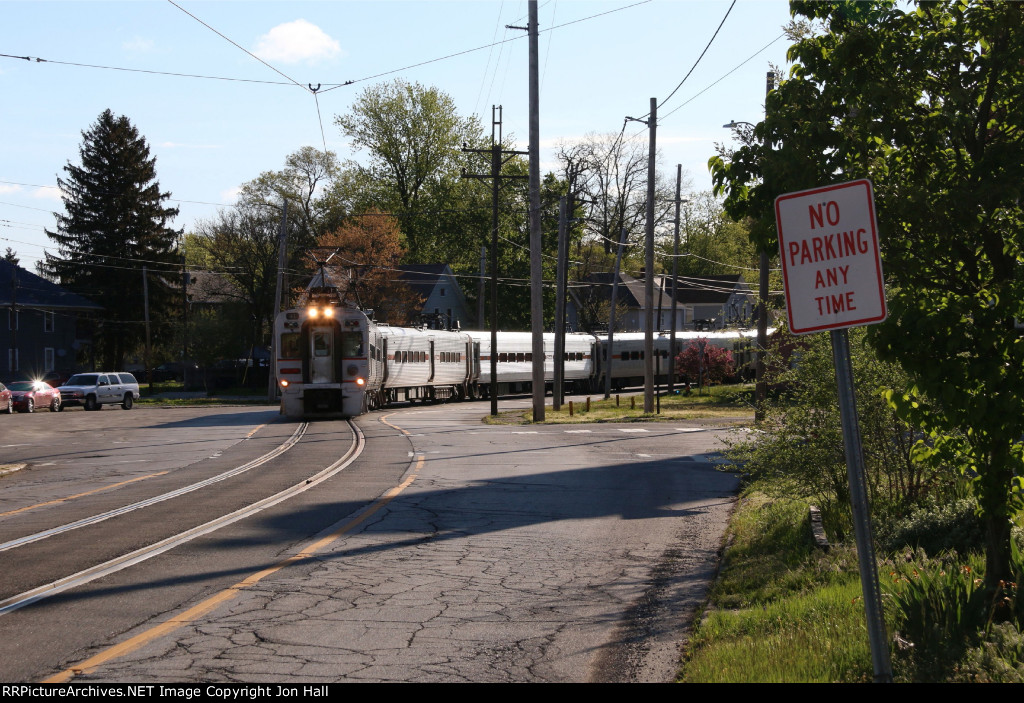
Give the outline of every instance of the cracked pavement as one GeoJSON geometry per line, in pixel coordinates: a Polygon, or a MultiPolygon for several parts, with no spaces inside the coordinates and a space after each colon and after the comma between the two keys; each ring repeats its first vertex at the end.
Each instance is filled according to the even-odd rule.
{"type": "Polygon", "coordinates": [[[480,404],[454,404],[392,411],[384,419],[406,434],[380,424],[380,413],[361,418],[360,424],[408,456],[415,479],[392,501],[309,560],[293,564],[238,593],[210,614],[113,661],[75,681],[214,682],[671,682],[690,619],[717,567],[717,554],[738,481],[736,475],[716,470],[714,454],[728,430],[692,423],[663,423],[577,426],[495,427],[480,424],[480,404]]]}

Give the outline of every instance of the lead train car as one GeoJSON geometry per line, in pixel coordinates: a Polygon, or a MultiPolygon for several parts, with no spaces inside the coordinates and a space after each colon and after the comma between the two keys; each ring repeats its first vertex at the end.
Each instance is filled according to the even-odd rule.
{"type": "Polygon", "coordinates": [[[278,350],[276,365],[281,394],[281,412],[290,417],[352,417],[399,400],[429,400],[462,399],[470,396],[477,375],[478,353],[472,339],[465,333],[378,325],[357,309],[338,306],[322,298],[279,314],[275,322],[278,350]]]}
{"type": "Polygon", "coordinates": [[[366,412],[377,395],[366,391],[379,388],[384,370],[381,350],[381,335],[376,326],[359,310],[339,307],[326,302],[314,302],[306,306],[280,312],[275,322],[277,349],[276,370],[281,393],[281,412],[290,417],[331,416],[349,417],[366,412]]]}

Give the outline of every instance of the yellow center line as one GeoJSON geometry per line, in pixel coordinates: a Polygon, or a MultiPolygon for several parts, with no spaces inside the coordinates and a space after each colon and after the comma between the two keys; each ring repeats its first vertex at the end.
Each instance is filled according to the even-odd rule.
{"type": "Polygon", "coordinates": [[[298,553],[283,560],[272,566],[257,572],[228,588],[164,622],[107,649],[42,681],[42,683],[64,683],[76,676],[86,674],[107,662],[139,649],[148,643],[179,628],[193,623],[245,589],[288,566],[311,558],[363,522],[387,504],[413,483],[425,461],[424,455],[418,455],[413,472],[400,484],[391,488],[369,507],[344,524],[309,545],[298,553]]]}
{"type": "Polygon", "coordinates": [[[390,414],[380,417],[379,420],[382,423],[392,428],[397,430],[406,435],[410,434],[409,432],[387,421],[386,417],[387,419],[396,413],[390,413],[390,414]]]}
{"type": "Polygon", "coordinates": [[[66,497],[43,502],[13,510],[4,512],[0,512],[0,517],[3,517],[23,512],[50,505],[54,505],[97,493],[110,490],[139,481],[167,474],[168,470],[152,474],[135,478],[66,497]]]}
{"type": "Polygon", "coordinates": [[[266,423],[259,425],[254,428],[246,435],[246,439],[250,438],[254,435],[261,429],[266,426],[266,423]]]}

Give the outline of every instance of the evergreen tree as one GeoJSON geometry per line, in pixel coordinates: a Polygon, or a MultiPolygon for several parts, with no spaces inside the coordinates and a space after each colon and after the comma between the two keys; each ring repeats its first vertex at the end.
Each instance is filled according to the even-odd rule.
{"type": "Polygon", "coordinates": [[[157,338],[175,309],[172,284],[178,264],[174,245],[180,232],[167,226],[179,210],[163,206],[171,194],[161,193],[148,144],[125,116],[115,117],[108,108],[84,134],[80,150],[81,165],[66,164],[67,179],[58,179],[66,214],[56,214],[57,228],[46,233],[57,245],[58,255],[47,253],[41,268],[63,285],[103,306],[104,310],[95,338],[97,357],[107,369],[121,368],[126,356],[137,349],[145,338],[143,280],[143,266],[147,266],[150,319],[157,338]]]}

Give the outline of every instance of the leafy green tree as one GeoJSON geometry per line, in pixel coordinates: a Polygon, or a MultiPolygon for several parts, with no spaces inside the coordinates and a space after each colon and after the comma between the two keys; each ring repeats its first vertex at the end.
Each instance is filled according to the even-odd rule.
{"type": "Polygon", "coordinates": [[[150,317],[157,341],[168,329],[176,309],[175,283],[180,269],[175,247],[180,232],[168,226],[179,210],[163,206],[171,193],[161,192],[156,178],[155,161],[145,140],[125,116],[116,117],[107,109],[84,134],[80,149],[81,165],[66,164],[67,179],[58,179],[65,212],[56,216],[56,231],[45,231],[56,244],[58,254],[47,253],[39,268],[65,286],[103,306],[103,319],[96,334],[97,357],[105,368],[120,368],[126,356],[138,347],[144,338],[143,266],[148,268],[148,290],[150,317]]]}
{"type": "Polygon", "coordinates": [[[795,63],[789,78],[767,97],[766,119],[754,129],[754,141],[729,156],[713,157],[711,165],[717,188],[728,192],[726,207],[732,217],[752,217],[752,238],[761,245],[776,246],[771,201],[781,193],[862,177],[872,178],[888,288],[889,320],[870,329],[870,338],[883,357],[897,361],[911,378],[907,388],[894,388],[888,397],[896,408],[928,433],[929,441],[918,446],[917,457],[955,463],[971,478],[986,524],[986,580],[990,588],[1010,577],[1010,520],[1022,506],[1024,467],[1024,344],[1014,322],[1024,318],[1024,204],[1021,200],[1024,161],[1024,4],[987,2],[921,3],[793,2],[793,13],[827,26],[828,33],[807,36],[791,47],[789,56],[795,63]]]}
{"type": "Polygon", "coordinates": [[[6,252],[3,258],[6,261],[15,265],[19,265],[20,260],[15,251],[11,247],[7,247],[6,252]]]}
{"type": "MultiPolygon", "coordinates": [[[[370,86],[357,96],[349,114],[337,116],[335,121],[356,151],[366,153],[365,163],[347,162],[346,169],[350,171],[340,182],[341,191],[334,196],[337,201],[348,205],[350,214],[358,214],[372,207],[381,209],[399,218],[409,262],[424,263],[443,260],[457,268],[461,260],[475,264],[474,246],[467,246],[467,211],[484,204],[478,187],[461,179],[462,168],[478,173],[486,168],[486,158],[461,151],[464,146],[479,148],[485,145],[479,120],[460,116],[451,97],[435,88],[399,80],[370,86]]],[[[487,211],[480,209],[475,216],[486,219],[487,211]]],[[[477,250],[482,242],[472,240],[477,250]]]]}
{"type": "MultiPolygon", "coordinates": [[[[724,210],[721,202],[710,190],[693,195],[681,208],[679,276],[698,277],[710,275],[742,274],[748,282],[755,283],[757,278],[758,254],[749,237],[748,229],[745,223],[733,221],[724,210]]],[[[673,253],[672,239],[661,239],[660,250],[667,255],[673,253]]],[[[665,259],[662,263],[666,271],[671,270],[671,259],[665,259]]]]}
{"type": "MultiPolygon", "coordinates": [[[[206,262],[206,268],[222,276],[233,284],[225,289],[225,294],[242,304],[246,317],[252,322],[249,343],[258,346],[267,345],[275,314],[274,301],[277,279],[280,222],[273,213],[263,209],[240,206],[230,210],[221,210],[213,219],[196,224],[196,235],[187,242],[193,248],[188,258],[206,262]]],[[[218,348],[211,341],[206,348],[218,348]]],[[[195,335],[199,335],[201,330],[197,328],[195,335]]]]}
{"type": "MultiPolygon", "coordinates": [[[[828,335],[820,334],[797,338],[783,328],[773,337],[768,376],[777,393],[766,404],[761,431],[733,446],[734,456],[754,476],[772,478],[772,484],[784,495],[808,498],[822,509],[829,535],[838,540],[852,533],[852,520],[833,358],[828,335]],[[799,361],[788,369],[782,349],[799,361]]],[[[883,389],[904,386],[908,379],[897,364],[881,361],[866,340],[866,329],[856,328],[849,331],[854,382],[865,461],[866,477],[872,511],[876,518],[900,514],[925,497],[938,476],[937,471],[914,460],[912,454],[915,428],[899,417],[883,397],[883,389]]],[[[936,497],[948,501],[953,489],[936,497]]]]}
{"type": "Polygon", "coordinates": [[[267,171],[242,186],[237,205],[251,211],[263,211],[263,217],[280,221],[283,215],[284,202],[288,202],[288,218],[294,225],[290,230],[297,247],[313,246],[317,238],[337,225],[337,215],[331,210],[330,201],[324,199],[325,190],[339,173],[340,167],[335,152],[317,150],[310,146],[305,146],[286,157],[284,169],[276,171],[267,171]]]}

